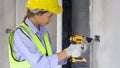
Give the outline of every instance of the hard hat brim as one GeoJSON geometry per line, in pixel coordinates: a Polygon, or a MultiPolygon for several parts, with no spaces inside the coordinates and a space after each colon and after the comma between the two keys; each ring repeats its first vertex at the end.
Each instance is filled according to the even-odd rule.
{"type": "Polygon", "coordinates": [[[58,6],[58,7],[52,10],[48,10],[48,11],[53,13],[56,14],[60,14],[63,10],[61,6],[58,6]]]}

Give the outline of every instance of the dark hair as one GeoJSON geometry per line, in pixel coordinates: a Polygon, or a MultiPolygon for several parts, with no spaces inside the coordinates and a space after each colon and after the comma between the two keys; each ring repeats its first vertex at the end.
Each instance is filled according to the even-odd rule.
{"type": "Polygon", "coordinates": [[[26,12],[26,13],[23,19],[23,22],[25,22],[26,18],[29,18],[35,16],[33,15],[38,15],[38,14],[42,15],[48,12],[49,11],[40,11],[36,13],[32,13],[28,8],[26,12]]]}

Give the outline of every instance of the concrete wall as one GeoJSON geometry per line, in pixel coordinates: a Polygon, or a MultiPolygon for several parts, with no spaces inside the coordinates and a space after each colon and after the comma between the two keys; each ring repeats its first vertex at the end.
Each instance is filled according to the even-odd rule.
{"type": "Polygon", "coordinates": [[[0,68],[9,68],[9,65],[8,60],[9,62],[8,57],[8,37],[9,33],[11,30],[12,29],[16,26],[14,25],[15,23],[15,0],[0,0],[0,68]]]}
{"type": "Polygon", "coordinates": [[[90,36],[90,32],[89,23],[89,0],[73,0],[72,3],[72,34],[77,34],[81,35],[90,36]]]}
{"type": "Polygon", "coordinates": [[[119,68],[120,66],[120,53],[119,55],[120,49],[120,29],[119,31],[120,27],[120,6],[119,8],[120,4],[119,5],[120,1],[120,0],[91,0],[91,19],[90,23],[91,31],[91,36],[96,35],[94,34],[99,34],[101,37],[101,41],[100,43],[96,45],[94,43],[94,45],[91,49],[91,68],[119,68]]]}

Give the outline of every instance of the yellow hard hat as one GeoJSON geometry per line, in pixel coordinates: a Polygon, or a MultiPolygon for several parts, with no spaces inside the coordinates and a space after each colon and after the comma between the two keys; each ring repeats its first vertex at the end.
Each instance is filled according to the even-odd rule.
{"type": "Polygon", "coordinates": [[[28,0],[26,4],[26,7],[31,10],[36,10],[37,9],[42,10],[46,10],[55,14],[58,14],[62,12],[63,11],[62,7],[58,4],[58,0],[28,0]]]}

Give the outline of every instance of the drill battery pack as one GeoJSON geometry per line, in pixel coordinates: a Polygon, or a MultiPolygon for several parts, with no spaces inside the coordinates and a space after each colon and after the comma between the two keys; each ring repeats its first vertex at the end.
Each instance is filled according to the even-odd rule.
{"type": "Polygon", "coordinates": [[[88,65],[86,58],[82,58],[80,57],[78,58],[72,58],[71,61],[71,68],[76,68],[87,67],[88,65]]]}

